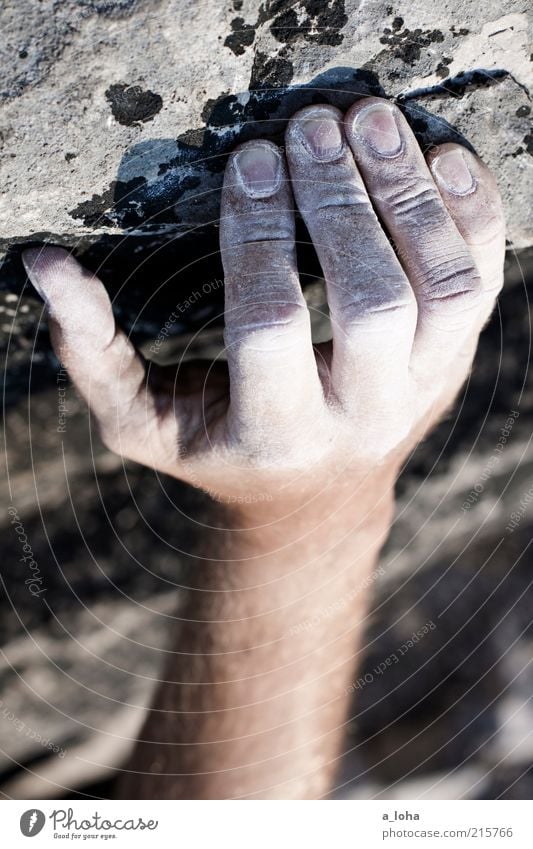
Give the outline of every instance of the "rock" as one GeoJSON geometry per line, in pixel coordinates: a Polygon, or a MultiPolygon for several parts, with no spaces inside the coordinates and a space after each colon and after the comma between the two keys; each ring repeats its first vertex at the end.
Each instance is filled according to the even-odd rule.
{"type": "Polygon", "coordinates": [[[353,0],[304,0],[296,5],[290,0],[245,0],[214,5],[208,0],[171,0],[165,3],[142,0],[44,0],[37,6],[29,0],[7,0],[0,13],[0,24],[10,55],[4,63],[0,105],[3,201],[0,222],[1,245],[46,238],[73,246],[132,231],[153,239],[154,234],[180,235],[217,217],[219,183],[225,154],[237,140],[264,134],[279,139],[286,116],[300,105],[320,98],[346,105],[362,93],[379,93],[401,100],[425,144],[458,133],[468,138],[500,177],[509,223],[509,238],[516,249],[532,243],[531,225],[524,213],[531,171],[530,68],[523,3],[491,1],[481,21],[477,3],[454,0],[442,7],[404,2],[361,5],[353,0]]]}

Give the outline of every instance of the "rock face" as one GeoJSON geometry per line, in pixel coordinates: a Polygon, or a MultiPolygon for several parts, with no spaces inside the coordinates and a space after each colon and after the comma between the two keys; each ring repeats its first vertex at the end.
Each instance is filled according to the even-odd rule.
{"type": "Polygon", "coordinates": [[[362,93],[379,93],[402,100],[424,144],[456,132],[467,137],[499,177],[507,209],[510,242],[517,248],[532,244],[532,229],[525,213],[533,144],[528,87],[531,80],[526,18],[523,2],[489,2],[481,20],[478,0],[452,0],[446,3],[376,2],[362,4],[353,0],[263,0],[236,0],[220,3],[204,0],[54,0],[6,0],[0,14],[0,30],[5,43],[0,98],[0,139],[2,146],[0,237],[3,244],[44,237],[70,245],[131,231],[152,236],[163,231],[177,235],[216,218],[219,180],[225,153],[238,139],[265,134],[275,138],[282,133],[284,118],[299,105],[319,98],[346,105],[362,93]]]}

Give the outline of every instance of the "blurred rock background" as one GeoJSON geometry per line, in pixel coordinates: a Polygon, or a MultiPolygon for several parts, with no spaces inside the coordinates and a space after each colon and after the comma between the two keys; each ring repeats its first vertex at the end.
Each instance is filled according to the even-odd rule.
{"type": "MultiPolygon", "coordinates": [[[[532,296],[530,64],[523,4],[489,2],[480,20],[478,3],[452,2],[439,9],[428,3],[282,2],[150,2],[138,0],[9,3],[0,12],[5,73],[0,94],[0,249],[5,253],[0,273],[0,341],[4,370],[4,454],[0,620],[0,791],[14,798],[107,796],[142,721],[172,628],[194,527],[188,517],[202,512],[203,498],[187,487],[111,455],[101,446],[87,413],[50,350],[41,304],[24,279],[18,253],[20,245],[48,240],[73,247],[88,266],[99,270],[113,297],[117,318],[147,354],[171,311],[180,314],[158,357],[173,362],[185,352],[210,356],[221,348],[222,273],[216,251],[218,190],[226,151],[238,140],[265,134],[279,141],[287,115],[304,103],[326,99],[344,106],[365,93],[380,93],[402,102],[423,147],[445,138],[467,137],[498,175],[509,219],[506,283],[498,308],[483,335],[472,376],[453,413],[412,456],[399,483],[397,516],[376,583],[361,666],[354,679],[354,701],[336,795],[354,798],[531,798],[533,783],[532,555],[533,517],[533,388],[531,366],[531,304],[532,296]],[[8,507],[16,510],[41,578],[42,593],[33,597],[26,582],[29,572],[8,507]],[[385,664],[427,623],[434,625],[393,663],[385,664]]],[[[315,317],[325,311],[315,258],[300,227],[302,281],[315,317]]],[[[323,319],[315,319],[316,335],[328,333],[323,319]]]]}

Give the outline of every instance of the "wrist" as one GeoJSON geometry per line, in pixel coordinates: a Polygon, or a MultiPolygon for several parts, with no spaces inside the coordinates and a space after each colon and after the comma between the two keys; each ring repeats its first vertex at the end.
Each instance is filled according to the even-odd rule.
{"type": "Polygon", "coordinates": [[[398,470],[390,464],[381,466],[364,475],[343,475],[324,483],[319,480],[313,481],[311,488],[308,481],[301,483],[297,480],[291,484],[248,491],[244,494],[220,497],[210,500],[210,511],[217,515],[220,526],[229,529],[276,531],[283,530],[289,540],[300,531],[321,525],[325,531],[331,527],[341,531],[343,527],[359,532],[368,526],[374,530],[391,524],[394,501],[394,488],[398,470]]]}
{"type": "Polygon", "coordinates": [[[394,475],[388,470],[381,468],[370,476],[355,483],[345,479],[330,487],[319,489],[316,495],[299,500],[294,492],[262,503],[235,500],[230,503],[210,502],[207,508],[206,529],[200,544],[201,568],[196,570],[195,584],[205,590],[231,586],[235,590],[260,589],[261,605],[269,606],[268,597],[279,593],[290,596],[300,593],[304,584],[316,588],[332,581],[339,583],[362,580],[373,568],[380,550],[388,534],[393,514],[394,475]]]}

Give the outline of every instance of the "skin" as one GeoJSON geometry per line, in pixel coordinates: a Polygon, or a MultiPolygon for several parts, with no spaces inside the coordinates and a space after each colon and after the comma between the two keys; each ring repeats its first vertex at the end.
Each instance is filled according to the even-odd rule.
{"type": "Polygon", "coordinates": [[[108,448],[214,494],[190,587],[181,606],[174,649],[118,793],[133,798],[319,798],[329,793],[342,751],[350,683],[356,676],[359,644],[378,556],[392,520],[395,478],[409,452],[451,406],[470,369],[479,334],[492,310],[503,279],[504,223],[496,181],[478,157],[458,145],[446,144],[424,156],[402,114],[388,101],[368,97],[355,103],[345,115],[325,104],[300,110],[288,124],[284,154],[268,141],[251,142],[236,149],[227,162],[221,207],[220,244],[225,274],[225,335],[227,364],[184,363],[176,372],[146,366],[116,324],[104,286],[60,248],[25,252],[28,275],[47,303],[54,348],[92,411],[108,448]],[[304,218],[325,274],[333,335],[332,342],[312,346],[309,317],[295,265],[294,206],[304,218]]]}

